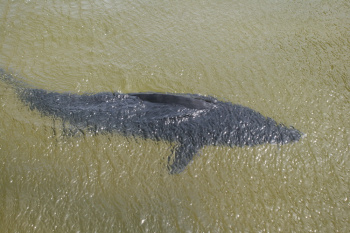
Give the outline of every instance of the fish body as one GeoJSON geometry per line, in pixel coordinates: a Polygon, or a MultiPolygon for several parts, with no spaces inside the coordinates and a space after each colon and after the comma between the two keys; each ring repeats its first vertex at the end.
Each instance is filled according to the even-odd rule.
{"type": "MultiPolygon", "coordinates": [[[[123,135],[155,140],[161,140],[176,143],[173,151],[175,155],[173,159],[169,156],[168,170],[172,174],[179,173],[184,170],[201,148],[207,145],[240,146],[251,146],[268,143],[284,144],[297,141],[301,138],[302,133],[292,127],[286,127],[250,108],[228,102],[221,101],[213,97],[194,94],[155,93],[131,93],[105,92],[93,94],[78,94],[53,92],[41,89],[26,87],[17,88],[20,99],[31,108],[49,116],[53,116],[61,119],[79,130],[86,131],[115,133],[123,135]]],[[[12,80],[12,76],[0,70],[3,79],[12,80]]]]}

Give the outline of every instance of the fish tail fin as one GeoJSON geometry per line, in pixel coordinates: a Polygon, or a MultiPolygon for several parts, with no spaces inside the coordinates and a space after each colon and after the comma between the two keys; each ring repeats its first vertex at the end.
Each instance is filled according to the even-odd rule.
{"type": "Polygon", "coordinates": [[[17,75],[10,71],[6,71],[2,68],[0,68],[0,80],[7,84],[11,86],[18,91],[21,91],[28,88],[33,88],[22,79],[24,78],[18,77],[17,76],[17,75]]]}

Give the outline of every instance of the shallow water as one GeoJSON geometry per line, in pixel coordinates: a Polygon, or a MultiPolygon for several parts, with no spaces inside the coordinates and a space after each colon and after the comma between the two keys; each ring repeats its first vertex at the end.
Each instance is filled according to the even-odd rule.
{"type": "Polygon", "coordinates": [[[13,89],[0,81],[0,226],[6,232],[144,232],[192,232],[289,231],[345,232],[349,231],[350,203],[349,123],[350,45],[350,6],[348,1],[272,1],[152,1],[4,1],[0,2],[0,67],[12,70],[32,85],[49,90],[79,93],[107,91],[135,92],[142,91],[197,93],[248,106],[282,123],[293,126],[307,135],[300,142],[284,146],[268,145],[238,148],[205,147],[181,175],[167,174],[166,165],[172,147],[167,143],[108,135],[64,136],[62,122],[31,111],[18,100],[13,89]]]}

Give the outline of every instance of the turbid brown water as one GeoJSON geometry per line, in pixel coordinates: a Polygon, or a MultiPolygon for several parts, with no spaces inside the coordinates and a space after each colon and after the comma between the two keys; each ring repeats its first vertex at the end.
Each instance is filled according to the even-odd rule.
{"type": "Polygon", "coordinates": [[[288,126],[292,125],[307,135],[300,142],[283,146],[263,145],[252,147],[229,147],[206,146],[183,173],[171,177],[165,168],[172,144],[116,135],[92,134],[65,137],[63,122],[31,110],[18,99],[14,90],[6,84],[0,83],[0,227],[6,232],[138,232],[142,231],[167,232],[289,231],[347,232],[349,228],[349,170],[349,137],[350,23],[350,7],[348,1],[253,1],[161,1],[157,2],[137,1],[85,1],[75,2],[53,1],[40,2],[28,1],[0,2],[0,66],[15,72],[33,86],[62,93],[136,92],[196,93],[249,107],[288,126]]]}

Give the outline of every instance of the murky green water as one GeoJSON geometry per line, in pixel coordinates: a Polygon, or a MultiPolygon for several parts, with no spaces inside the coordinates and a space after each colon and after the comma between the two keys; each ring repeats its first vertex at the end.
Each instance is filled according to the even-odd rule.
{"type": "Polygon", "coordinates": [[[287,125],[292,125],[308,135],[299,142],[286,146],[266,145],[249,148],[206,147],[188,168],[180,175],[169,176],[165,167],[171,148],[167,143],[139,140],[113,135],[62,136],[62,123],[31,111],[18,100],[13,90],[4,83],[0,83],[0,226],[3,232],[263,232],[349,232],[350,204],[349,116],[350,108],[350,5],[347,0],[321,1],[256,0],[246,1],[122,1],[1,1],[0,3],[0,67],[11,70],[26,78],[27,83],[49,90],[76,92],[120,91],[125,92],[147,91],[197,93],[208,95],[250,107],[287,125]]]}

